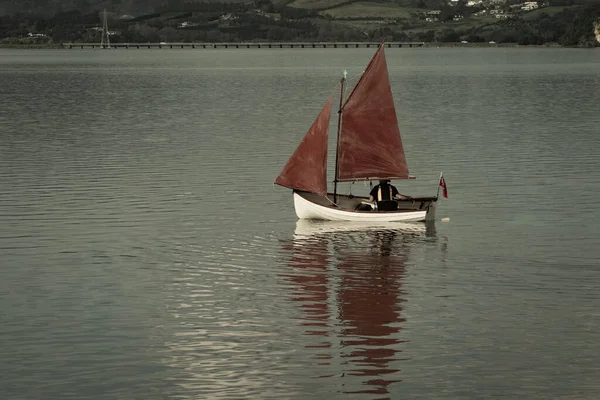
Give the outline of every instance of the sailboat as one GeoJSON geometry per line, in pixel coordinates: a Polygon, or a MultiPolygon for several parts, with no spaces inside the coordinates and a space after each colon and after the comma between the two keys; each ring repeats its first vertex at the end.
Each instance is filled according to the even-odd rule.
{"type": "Polygon", "coordinates": [[[301,219],[366,222],[421,222],[434,220],[438,196],[426,197],[411,197],[397,201],[397,209],[385,211],[366,197],[338,193],[338,182],[347,182],[415,179],[409,173],[402,142],[389,79],[383,40],[362,75],[346,99],[344,95],[346,80],[345,74],[341,81],[335,155],[335,173],[333,194],[327,190],[328,133],[333,96],[329,98],[299,145],[275,180],[276,184],[292,189],[296,216],[301,219]]]}

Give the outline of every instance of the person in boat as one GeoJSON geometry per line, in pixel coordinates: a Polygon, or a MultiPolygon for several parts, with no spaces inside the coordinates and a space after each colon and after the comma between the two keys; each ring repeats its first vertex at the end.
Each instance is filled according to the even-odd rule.
{"type": "Polygon", "coordinates": [[[379,180],[379,184],[374,187],[373,188],[370,193],[369,201],[371,202],[376,201],[377,205],[377,209],[381,211],[390,211],[397,210],[398,206],[395,200],[400,200],[410,198],[406,196],[399,193],[396,187],[390,184],[390,180],[379,180]]]}
{"type": "Polygon", "coordinates": [[[390,184],[390,180],[379,180],[379,184],[374,187],[371,191],[369,201],[387,201],[395,199],[399,199],[400,200],[410,198],[406,196],[399,193],[396,187],[390,184]]]}

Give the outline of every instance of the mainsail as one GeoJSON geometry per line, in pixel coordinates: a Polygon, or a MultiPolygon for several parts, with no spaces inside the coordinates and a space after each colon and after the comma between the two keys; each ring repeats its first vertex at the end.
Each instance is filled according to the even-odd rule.
{"type": "Polygon", "coordinates": [[[328,140],[328,132],[332,103],[331,96],[296,150],[290,158],[275,181],[276,184],[296,190],[306,191],[323,195],[327,195],[327,183],[326,172],[328,140]]]}
{"type": "Polygon", "coordinates": [[[409,179],[409,174],[399,129],[388,73],[383,44],[381,45],[371,60],[364,73],[346,101],[342,109],[342,125],[338,142],[338,150],[337,181],[347,181],[385,179],[409,179]]]}

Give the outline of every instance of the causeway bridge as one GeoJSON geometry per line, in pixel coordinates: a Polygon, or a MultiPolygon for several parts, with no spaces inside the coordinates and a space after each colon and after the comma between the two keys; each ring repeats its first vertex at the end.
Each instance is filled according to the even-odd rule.
{"type": "MultiPolygon", "coordinates": [[[[94,43],[63,43],[62,47],[68,49],[173,49],[231,49],[254,48],[372,48],[376,48],[381,43],[377,42],[228,42],[211,43],[201,42],[197,43],[191,42],[161,42],[159,43],[112,43],[108,44],[94,43]]],[[[384,47],[391,48],[404,48],[421,47],[425,45],[425,42],[386,42],[384,47]]]]}

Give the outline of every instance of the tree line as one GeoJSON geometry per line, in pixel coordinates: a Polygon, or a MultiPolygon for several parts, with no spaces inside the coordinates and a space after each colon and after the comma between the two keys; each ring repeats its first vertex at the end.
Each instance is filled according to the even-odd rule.
{"type": "MultiPolygon", "coordinates": [[[[558,44],[564,46],[579,46],[590,47],[600,45],[594,37],[594,23],[600,22],[600,4],[594,3],[570,7],[552,15],[542,12],[534,19],[516,17],[461,29],[451,28],[441,23],[428,30],[411,29],[413,22],[407,20],[389,23],[384,20],[368,29],[358,29],[346,21],[320,15],[316,10],[300,9],[282,5],[275,5],[269,0],[257,0],[253,3],[169,3],[153,13],[130,19],[111,18],[108,22],[112,42],[136,43],[155,42],[223,42],[260,40],[265,41],[351,41],[374,40],[387,37],[395,41],[416,41],[446,43],[465,41],[476,43],[491,42],[530,45],[558,44]]],[[[50,18],[23,14],[0,17],[0,43],[27,43],[100,42],[102,12],[83,14],[78,11],[60,12],[50,18]]],[[[568,3],[574,0],[556,0],[568,3]]]]}

